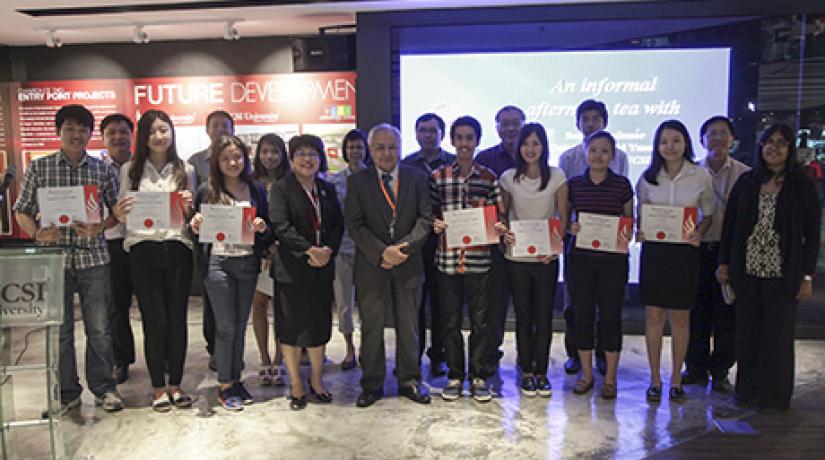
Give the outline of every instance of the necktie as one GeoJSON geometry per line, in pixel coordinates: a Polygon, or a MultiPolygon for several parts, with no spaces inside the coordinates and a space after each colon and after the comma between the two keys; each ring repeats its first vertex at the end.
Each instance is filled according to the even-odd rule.
{"type": "Polygon", "coordinates": [[[385,187],[387,194],[392,202],[395,203],[396,198],[393,191],[392,186],[391,188],[392,175],[388,173],[382,173],[382,181],[385,187]]]}

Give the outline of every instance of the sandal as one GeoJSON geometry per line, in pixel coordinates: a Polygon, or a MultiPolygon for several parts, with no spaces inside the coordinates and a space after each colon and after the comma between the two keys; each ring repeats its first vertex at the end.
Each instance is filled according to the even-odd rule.
{"type": "Polygon", "coordinates": [[[646,391],[646,400],[649,402],[661,402],[661,386],[650,386],[646,391]]]}
{"type": "Polygon", "coordinates": [[[180,391],[176,391],[169,395],[174,406],[178,408],[190,408],[193,403],[192,397],[187,394],[180,391]]]}
{"type": "Polygon", "coordinates": [[[602,387],[601,392],[601,397],[606,400],[611,400],[616,399],[617,395],[617,388],[615,384],[605,382],[602,387]]]}
{"type": "Polygon", "coordinates": [[[578,379],[574,385],[573,389],[573,393],[578,395],[582,395],[587,393],[593,388],[595,379],[591,379],[589,382],[583,379],[578,379]]]}
{"type": "Polygon", "coordinates": [[[259,371],[259,377],[260,385],[265,386],[271,386],[273,382],[272,375],[272,365],[261,365],[259,371]]]}
{"type": "Polygon", "coordinates": [[[153,399],[151,405],[153,410],[160,412],[167,412],[171,410],[172,406],[172,402],[168,394],[166,392],[157,399],[153,399]]]}
{"type": "Polygon", "coordinates": [[[674,386],[670,388],[669,397],[670,401],[678,403],[683,403],[686,399],[686,395],[684,391],[681,386],[677,387],[678,386],[674,386]]]}

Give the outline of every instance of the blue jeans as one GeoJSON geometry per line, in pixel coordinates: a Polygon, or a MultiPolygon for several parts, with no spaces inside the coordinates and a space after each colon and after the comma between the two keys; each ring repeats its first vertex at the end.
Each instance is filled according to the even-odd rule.
{"type": "Polygon", "coordinates": [[[243,364],[245,333],[250,312],[252,300],[260,267],[254,256],[234,257],[210,256],[208,272],[204,282],[204,286],[211,301],[216,324],[215,353],[219,383],[229,383],[240,381],[243,364]]]}
{"type": "Polygon", "coordinates": [[[115,391],[116,384],[112,376],[112,343],[108,322],[108,309],[110,290],[109,264],[87,269],[65,268],[64,273],[64,321],[60,328],[59,339],[59,366],[61,393],[61,401],[66,403],[79,397],[82,391],[77,370],[74,337],[74,292],[79,294],[82,314],[87,342],[85,355],[86,379],[90,391],[98,397],[108,391],[115,391]]]}

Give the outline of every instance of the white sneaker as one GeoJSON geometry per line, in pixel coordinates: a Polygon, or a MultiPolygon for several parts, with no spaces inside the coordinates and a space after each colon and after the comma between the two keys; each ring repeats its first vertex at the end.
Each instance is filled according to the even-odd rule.
{"type": "Polygon", "coordinates": [[[101,406],[104,411],[109,412],[116,412],[122,410],[124,406],[121,396],[115,391],[106,391],[103,395],[95,397],[95,403],[97,406],[101,406]]]}

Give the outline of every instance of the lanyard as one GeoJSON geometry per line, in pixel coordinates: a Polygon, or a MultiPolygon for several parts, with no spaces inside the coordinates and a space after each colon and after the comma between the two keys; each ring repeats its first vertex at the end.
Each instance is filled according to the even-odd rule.
{"type": "Polygon", "coordinates": [[[321,214],[320,209],[320,203],[317,191],[313,185],[312,189],[307,189],[302,187],[309,198],[313,207],[314,219],[310,219],[315,235],[316,244],[320,245],[321,214]]]}
{"type": "MultiPolygon", "coordinates": [[[[396,208],[396,204],[390,196],[381,177],[378,177],[379,185],[381,189],[385,199],[387,203],[390,207],[392,211],[393,218],[395,218],[397,213],[396,208]]],[[[398,198],[398,184],[399,180],[396,178],[393,185],[393,189],[394,196],[397,201],[398,198]]]]}

